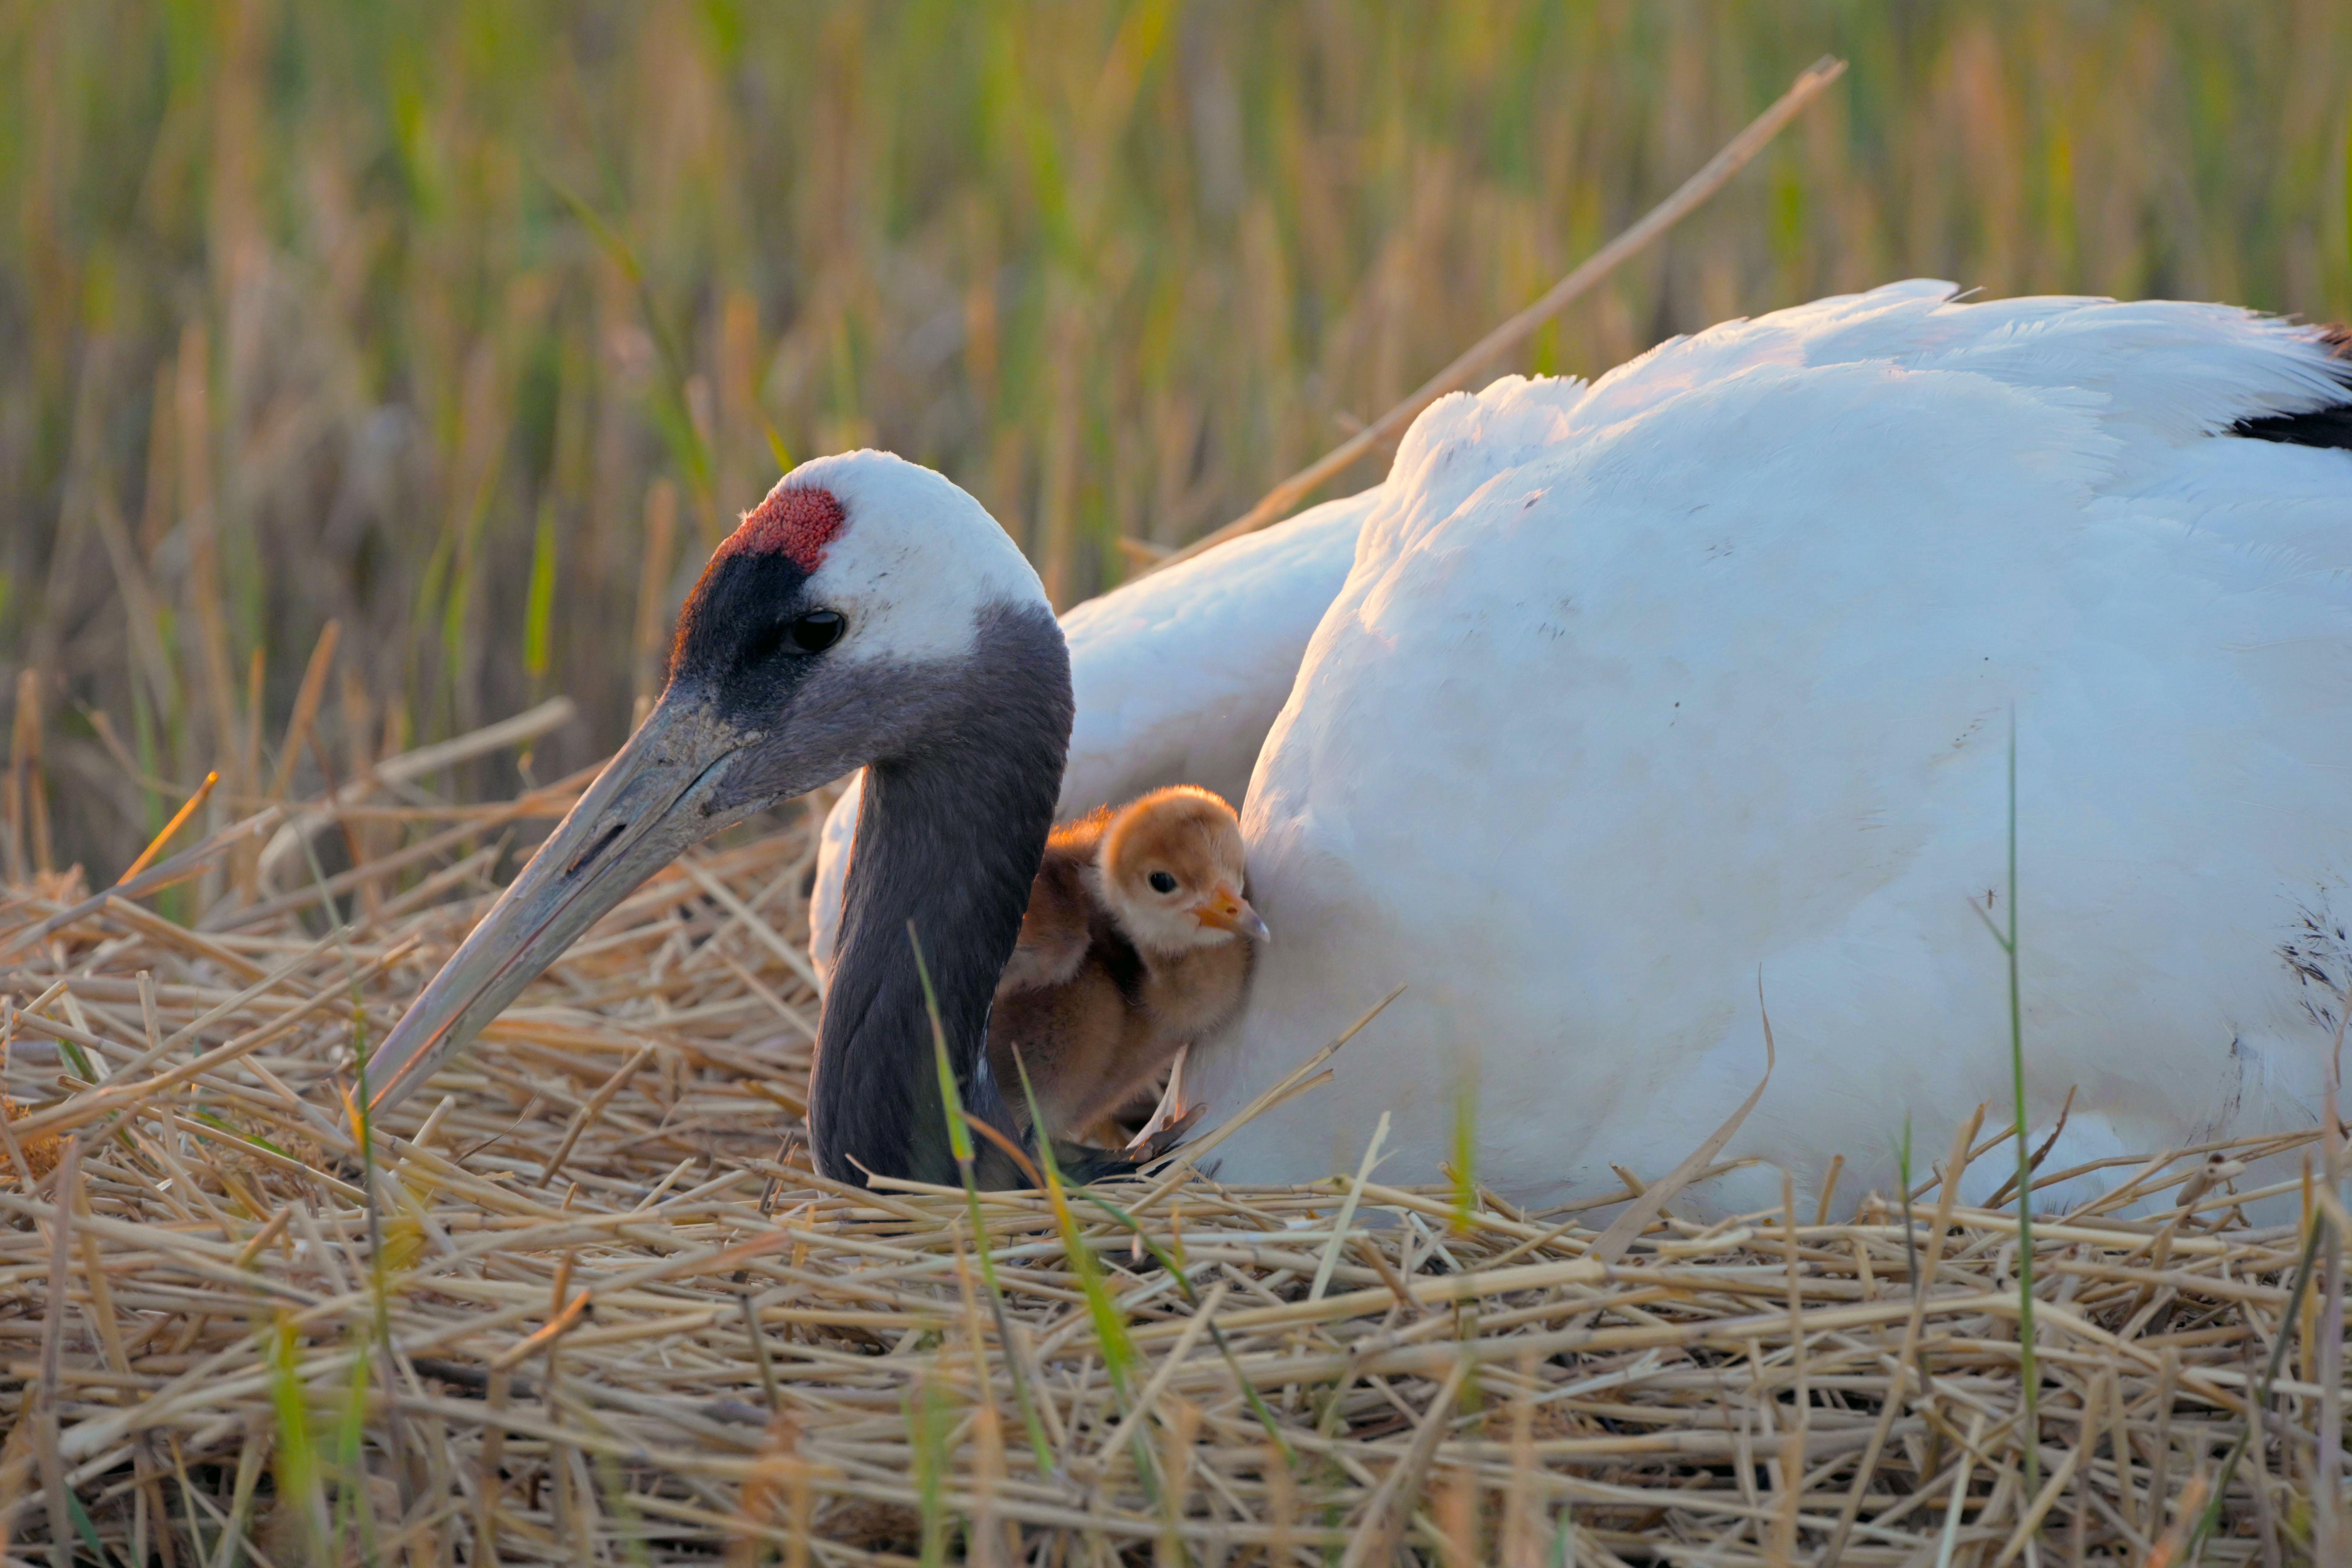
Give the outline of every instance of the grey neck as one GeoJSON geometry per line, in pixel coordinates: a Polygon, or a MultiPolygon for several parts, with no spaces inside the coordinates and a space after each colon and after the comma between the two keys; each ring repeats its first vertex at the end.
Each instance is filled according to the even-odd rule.
{"type": "MultiPolygon", "coordinates": [[[[936,1070],[931,1014],[920,974],[927,971],[964,1107],[1002,1129],[1015,1126],[984,1067],[990,1001],[1018,934],[1058,795],[1073,711],[1066,653],[1054,620],[1040,608],[997,614],[982,628],[972,660],[961,667],[919,737],[900,755],[867,766],[830,986],[820,1026],[810,1109],[813,1152],[822,1173],[863,1186],[869,1173],[952,1185],[959,1181],[936,1070]]],[[[992,1147],[987,1170],[1002,1173],[992,1147]]]]}

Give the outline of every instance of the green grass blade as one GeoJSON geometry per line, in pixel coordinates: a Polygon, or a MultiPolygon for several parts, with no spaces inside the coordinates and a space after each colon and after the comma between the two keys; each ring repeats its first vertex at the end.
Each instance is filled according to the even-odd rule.
{"type": "Polygon", "coordinates": [[[551,665],[553,609],[556,572],[556,541],[554,498],[550,495],[542,498],[537,520],[526,597],[523,663],[534,698],[543,692],[551,665]]]}
{"type": "MultiPolygon", "coordinates": [[[[1083,1196],[1131,1232],[1174,1280],[1181,1293],[1197,1312],[1202,1303],[1181,1260],[1147,1232],[1135,1217],[1089,1189],[1083,1196]]],[[[1219,1325],[1213,1320],[1206,1324],[1207,1331],[1236,1379],[1236,1384],[1256,1418],[1288,1462],[1295,1463],[1297,1458],[1265,1402],[1244,1375],[1237,1359],[1219,1325]]]]}
{"type": "Polygon", "coordinates": [[[664,371],[649,412],[700,502],[709,496],[714,466],[711,455],[690,413],[687,388],[690,374],[689,360],[655,296],[651,283],[628,240],[586,200],[546,169],[540,170],[541,177],[590,233],[598,245],[632,284],[664,371]]]}
{"type": "MultiPolygon", "coordinates": [[[[1058,1230],[1078,1281],[1104,1356],[1106,1369],[1123,1408],[1131,1393],[1130,1378],[1138,1358],[1128,1334],[1124,1317],[1110,1293],[1098,1259],[1086,1241],[1068,1202],[1050,1137],[1035,1139],[1036,1151],[1058,1230]]],[[[1042,1116],[1024,1064],[1019,1070],[1033,1127],[1042,1125],[1042,1116]]]]}
{"type": "Polygon", "coordinates": [[[60,1051],[72,1067],[77,1076],[85,1083],[97,1083],[102,1082],[80,1046],[73,1041],[60,1039],[57,1042],[60,1051]]]}
{"type": "Polygon", "coordinates": [[[643,1518],[616,1458],[607,1449],[598,1448],[591,1469],[609,1514],[621,1523],[624,1548],[629,1563],[642,1568],[650,1568],[651,1561],[643,1518]]]}
{"type": "Polygon", "coordinates": [[[974,1248],[1019,1411],[1040,1476],[1053,1474],[1057,1468],[1045,1427],[1031,1395],[995,1270],[974,1172],[973,1153],[934,989],[915,927],[910,920],[908,933],[919,982],[923,988],[932,1036],[935,1065],[952,1150],[965,1193],[974,1248]]]}
{"type": "Polygon", "coordinates": [[[66,1500],[68,1512],[75,1532],[100,1564],[112,1568],[115,1560],[102,1543],[95,1526],[79,1497],[68,1490],[66,1500]]]}
{"type": "Polygon", "coordinates": [[[356,1515],[358,1534],[364,1542],[373,1542],[374,1520],[362,1458],[367,1427],[369,1385],[369,1349],[363,1331],[358,1343],[337,1425],[333,1457],[337,1484],[333,1538],[338,1541],[351,1540],[355,1532],[352,1524],[356,1515]]]}
{"type": "Polygon", "coordinates": [[[2315,1212],[2286,1301],[2281,1311],[2279,1333],[2274,1336],[2262,1379],[2252,1394],[2247,1419],[2219,1469],[2212,1492],[2186,1545],[2184,1559],[2195,1563],[2202,1542],[2219,1524],[2229,1486],[2270,1405],[2271,1392],[2283,1368],[2287,1347],[2295,1336],[2292,1330],[2314,1276],[2323,1228],[2328,1222],[2324,1213],[2315,1212]]]}
{"type": "MultiPolygon", "coordinates": [[[[1123,1416],[1130,1407],[1139,1357],[1128,1333],[1125,1316],[1110,1291],[1101,1264],[1081,1231],[1067,1199],[1050,1137],[1034,1138],[1039,1163],[1066,1253],[1077,1278],[1118,1408],[1123,1416]]],[[[1161,1499],[1151,1452],[1139,1422],[1132,1436],[1138,1472],[1156,1506],[1161,1499]]],[[[1041,1127],[1044,1121],[1025,1067],[1015,1058],[1033,1128],[1041,1127]]]]}
{"type": "Polygon", "coordinates": [[[1913,1184],[1912,1169],[1913,1134],[1912,1119],[1906,1111],[1896,1153],[1901,1192],[1906,1262],[1912,1292],[1915,1296],[1925,1287],[1919,1272],[1915,1221],[1911,1213],[1913,1184]]]}
{"type": "Polygon", "coordinates": [[[2008,929],[2004,947],[2007,967],[2012,1083],[2016,1128],[2021,1379],[2024,1417],[2023,1464],[2029,1497],[2039,1485],[2038,1377],[2034,1355],[2033,1244],[2031,1212],[2032,1146],[2028,1133],[2019,953],[2017,845],[2017,743],[2013,713],[2007,757],[2007,905],[2008,929]]]}
{"type": "Polygon", "coordinates": [[[946,1559],[949,1517],[944,1498],[944,1477],[950,1462],[949,1436],[953,1421],[935,1374],[928,1372],[919,1377],[907,1414],[920,1524],[919,1562],[923,1568],[943,1568],[946,1559]]]}
{"type": "Polygon", "coordinates": [[[791,451],[772,422],[762,417],[762,428],[772,458],[777,467],[779,474],[789,473],[794,465],[791,451]]]}
{"type": "Polygon", "coordinates": [[[317,1551],[327,1545],[319,1456],[310,1427],[306,1394],[297,1365],[299,1334],[291,1312],[280,1311],[270,1345],[269,1392],[275,1425],[275,1446],[280,1505],[297,1511],[298,1521],[317,1551]]]}
{"type": "Polygon", "coordinates": [[[1454,1214],[1451,1226],[1457,1236],[1470,1232],[1472,1217],[1478,1206],[1475,1173],[1476,1075],[1466,1061],[1457,1068],[1452,1134],[1453,1142],[1451,1172],[1454,1186],[1454,1214]]]}

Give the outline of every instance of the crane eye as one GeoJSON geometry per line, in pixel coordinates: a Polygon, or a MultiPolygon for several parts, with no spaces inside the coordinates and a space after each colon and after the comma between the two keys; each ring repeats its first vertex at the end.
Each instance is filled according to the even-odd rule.
{"type": "Polygon", "coordinates": [[[787,633],[793,644],[803,652],[817,653],[824,651],[837,642],[845,631],[846,623],[844,616],[832,610],[814,610],[803,614],[790,623],[787,633]]]}
{"type": "Polygon", "coordinates": [[[1174,892],[1178,885],[1176,877],[1165,870],[1159,870],[1151,873],[1147,880],[1154,891],[1165,894],[1174,892]]]}

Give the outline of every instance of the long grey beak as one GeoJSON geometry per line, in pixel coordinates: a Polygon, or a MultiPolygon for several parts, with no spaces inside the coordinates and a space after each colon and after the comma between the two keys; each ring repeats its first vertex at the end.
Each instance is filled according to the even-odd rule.
{"type": "Polygon", "coordinates": [[[686,849],[748,813],[714,814],[710,802],[747,737],[698,705],[665,697],[584,794],[377,1049],[368,1064],[371,1112],[381,1114],[415,1092],[598,919],[686,849]]]}

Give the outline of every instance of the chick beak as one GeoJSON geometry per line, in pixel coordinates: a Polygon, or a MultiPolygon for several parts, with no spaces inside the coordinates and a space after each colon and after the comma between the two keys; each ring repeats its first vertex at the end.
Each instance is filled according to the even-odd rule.
{"type": "Polygon", "coordinates": [[[1265,923],[1249,903],[1229,885],[1220,883],[1195,912],[1197,920],[1204,926],[1246,936],[1261,943],[1270,942],[1270,934],[1265,923]]]}

